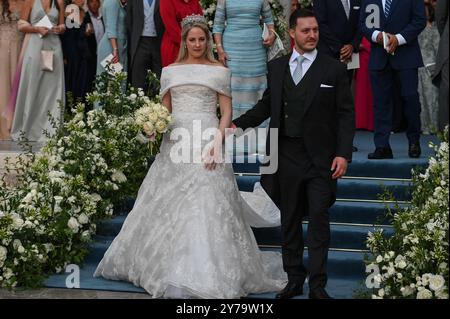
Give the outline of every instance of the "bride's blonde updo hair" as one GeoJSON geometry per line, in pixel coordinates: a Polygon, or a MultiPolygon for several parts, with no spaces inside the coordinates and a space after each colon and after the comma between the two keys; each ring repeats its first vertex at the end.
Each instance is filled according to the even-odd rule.
{"type": "Polygon", "coordinates": [[[187,59],[188,55],[188,52],[186,44],[187,40],[187,36],[190,30],[191,30],[195,27],[202,29],[205,33],[207,46],[206,44],[205,58],[210,62],[215,63],[218,61],[214,58],[213,49],[213,43],[212,36],[208,27],[206,19],[201,15],[191,15],[184,18],[181,23],[182,30],[181,35],[181,41],[179,53],[176,62],[177,63],[181,62],[187,59]]]}

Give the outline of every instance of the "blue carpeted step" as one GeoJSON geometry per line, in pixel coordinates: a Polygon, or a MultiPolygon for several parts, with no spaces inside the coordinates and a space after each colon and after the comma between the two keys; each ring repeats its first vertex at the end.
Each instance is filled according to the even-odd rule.
{"type": "MultiPolygon", "coordinates": [[[[434,151],[428,147],[429,142],[440,143],[435,136],[427,135],[422,136],[421,142],[422,150],[422,156],[416,160],[408,157],[408,142],[404,133],[391,135],[391,145],[394,155],[394,159],[388,160],[368,160],[367,155],[374,150],[373,141],[373,133],[359,131],[355,136],[354,145],[358,147],[358,152],[354,152],[352,163],[348,166],[347,176],[358,177],[367,177],[390,178],[407,179],[411,179],[411,169],[415,167],[425,168],[428,164],[428,158],[432,155],[434,151]]],[[[240,153],[235,156],[233,166],[236,173],[259,173],[259,163],[258,158],[263,158],[254,154],[247,155],[240,153]]]]}
{"type": "MultiPolygon", "coordinates": [[[[333,224],[330,226],[331,234],[330,248],[344,249],[367,250],[366,243],[368,232],[374,230],[374,227],[346,225],[333,224]]],[[[273,228],[254,228],[253,231],[259,245],[281,245],[281,227],[275,227],[273,228]]],[[[393,231],[392,227],[384,227],[384,231],[387,236],[392,235],[393,231]]],[[[307,225],[305,222],[303,225],[303,236],[306,244],[307,225]]]]}
{"type": "MultiPolygon", "coordinates": [[[[363,260],[364,254],[356,252],[350,252],[330,251],[328,261],[328,271],[329,279],[328,286],[329,292],[338,298],[351,298],[353,294],[354,289],[364,277],[364,265],[363,260]]],[[[130,292],[145,292],[142,288],[136,287],[132,284],[127,282],[107,280],[103,278],[94,278],[93,274],[100,260],[112,241],[112,238],[98,238],[98,240],[93,246],[84,266],[80,267],[80,288],[85,289],[115,291],[130,292]]],[[[60,288],[66,288],[66,281],[68,274],[63,273],[50,276],[45,282],[45,287],[60,288]]],[[[250,298],[274,298],[276,293],[269,293],[248,296],[250,298]]],[[[305,254],[305,266],[308,262],[307,251],[305,254]]],[[[265,250],[272,250],[280,251],[280,249],[262,249],[265,250]]]]}
{"type": "MultiPolygon", "coordinates": [[[[367,249],[365,243],[368,232],[373,230],[374,227],[348,225],[332,224],[331,227],[331,243],[330,247],[342,249],[367,249]]],[[[274,227],[272,228],[254,228],[253,230],[258,243],[264,245],[280,245],[281,241],[281,232],[280,227],[274,227]]],[[[119,232],[126,217],[127,216],[122,215],[120,216],[115,216],[113,219],[103,222],[98,228],[97,234],[101,236],[116,236],[119,232]]],[[[385,228],[386,233],[389,234],[393,231],[389,226],[385,228]]],[[[306,236],[306,221],[304,225],[304,236],[306,236]]]]}
{"type": "MultiPolygon", "coordinates": [[[[395,199],[399,201],[407,201],[411,199],[410,188],[410,183],[401,181],[364,180],[356,179],[342,179],[338,181],[338,190],[337,197],[344,199],[377,200],[387,191],[393,194],[395,199]]],[[[246,175],[248,176],[236,176],[237,183],[241,191],[252,191],[255,183],[260,181],[260,176],[246,175]]]]}
{"type": "MultiPolygon", "coordinates": [[[[346,223],[375,225],[389,225],[390,221],[386,215],[387,210],[384,203],[361,202],[349,201],[338,201],[330,208],[330,221],[336,223],[346,223]]],[[[97,227],[97,234],[105,236],[116,236],[119,232],[126,217],[127,213],[126,212],[122,214],[116,215],[111,219],[101,222],[97,227]]],[[[394,209],[393,205],[388,205],[393,209],[394,209]]],[[[131,210],[132,206],[128,208],[131,210]]]]}
{"type": "MultiPolygon", "coordinates": [[[[386,178],[407,179],[411,179],[411,170],[414,168],[424,169],[428,164],[428,157],[424,157],[419,159],[404,158],[395,161],[391,160],[379,160],[357,159],[353,160],[349,166],[347,171],[346,176],[357,177],[369,177],[386,178]]],[[[239,155],[234,158],[233,168],[236,173],[254,173],[259,174],[260,160],[261,156],[253,155],[239,155]]]]}

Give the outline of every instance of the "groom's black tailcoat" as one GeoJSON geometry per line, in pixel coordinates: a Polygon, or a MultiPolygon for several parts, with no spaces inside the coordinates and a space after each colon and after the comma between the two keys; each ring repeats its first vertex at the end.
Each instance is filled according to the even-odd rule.
{"type": "MultiPolygon", "coordinates": [[[[309,284],[311,288],[324,287],[327,281],[326,266],[330,236],[328,209],[336,199],[336,180],[331,179],[332,173],[331,168],[333,159],[338,156],[351,161],[353,140],[355,128],[354,115],[354,105],[345,65],[325,55],[318,53],[317,57],[298,85],[293,82],[289,66],[290,54],[272,61],[268,65],[268,88],[256,106],[232,122],[239,128],[245,129],[258,126],[265,120],[270,117],[269,127],[279,129],[278,150],[278,171],[274,174],[261,175],[261,185],[281,210],[281,217],[283,264],[290,280],[303,281],[306,276],[306,270],[303,265],[303,257],[302,216],[309,215],[307,242],[309,253],[309,284]]],[[[268,135],[266,153],[272,155],[268,135]]]]}

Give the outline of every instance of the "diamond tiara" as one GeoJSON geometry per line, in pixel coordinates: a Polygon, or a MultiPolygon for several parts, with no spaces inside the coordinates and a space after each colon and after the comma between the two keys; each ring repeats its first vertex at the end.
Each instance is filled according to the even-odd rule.
{"type": "Polygon", "coordinates": [[[194,14],[192,15],[186,16],[181,22],[181,27],[184,28],[189,25],[196,23],[199,23],[207,25],[207,21],[203,15],[194,14]]]}

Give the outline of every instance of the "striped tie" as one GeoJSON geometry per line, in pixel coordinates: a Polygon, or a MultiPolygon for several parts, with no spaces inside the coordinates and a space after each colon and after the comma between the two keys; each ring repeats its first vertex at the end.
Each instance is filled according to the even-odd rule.
{"type": "Polygon", "coordinates": [[[349,1],[347,0],[341,0],[343,6],[347,17],[348,20],[349,18],[350,12],[349,1]]]}
{"type": "Polygon", "coordinates": [[[302,64],[305,59],[306,58],[300,55],[299,55],[296,60],[297,60],[297,66],[294,71],[293,74],[293,79],[295,84],[297,85],[301,80],[303,76],[303,71],[302,64]]]}
{"type": "Polygon", "coordinates": [[[385,12],[385,16],[388,17],[391,9],[392,1],[394,0],[386,0],[384,14],[385,12]]]}

